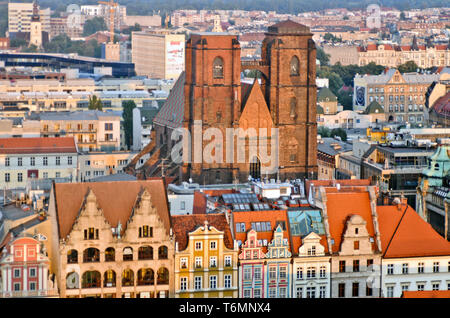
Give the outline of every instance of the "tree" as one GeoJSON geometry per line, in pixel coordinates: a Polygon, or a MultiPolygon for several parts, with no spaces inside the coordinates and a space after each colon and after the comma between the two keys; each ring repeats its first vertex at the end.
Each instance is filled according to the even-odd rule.
{"type": "Polygon", "coordinates": [[[99,31],[102,31],[107,30],[107,27],[103,17],[94,17],[94,18],[87,20],[84,25],[83,30],[83,36],[88,36],[93,34],[99,31]]]}
{"type": "Polygon", "coordinates": [[[320,65],[323,66],[325,66],[329,64],[329,61],[330,55],[326,53],[325,52],[321,47],[317,47],[316,54],[316,58],[320,61],[320,65]]]}
{"type": "Polygon", "coordinates": [[[102,104],[101,99],[97,98],[96,94],[91,97],[89,97],[89,101],[88,108],[90,110],[102,110],[102,104]]]}
{"type": "Polygon", "coordinates": [[[137,107],[134,101],[127,101],[123,103],[123,111],[122,115],[123,119],[123,124],[125,136],[125,144],[127,145],[128,149],[130,148],[132,144],[133,134],[133,110],[136,106],[137,107]]]}
{"type": "Polygon", "coordinates": [[[416,72],[419,67],[414,61],[409,61],[405,63],[398,66],[398,69],[400,73],[405,73],[416,72]]]}
{"type": "Polygon", "coordinates": [[[317,133],[323,138],[330,137],[331,130],[328,128],[324,126],[319,126],[321,127],[318,127],[317,133]]]}
{"type": "Polygon", "coordinates": [[[330,137],[331,137],[339,136],[343,142],[347,141],[347,134],[345,130],[341,128],[336,128],[331,130],[330,137]]]}

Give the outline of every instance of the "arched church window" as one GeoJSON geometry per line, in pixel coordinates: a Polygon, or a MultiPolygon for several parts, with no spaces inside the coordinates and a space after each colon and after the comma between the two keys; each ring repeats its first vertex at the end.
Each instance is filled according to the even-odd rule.
{"type": "Polygon", "coordinates": [[[216,57],[213,62],[213,78],[223,78],[224,75],[223,70],[223,59],[219,57],[216,57]]]}
{"type": "Polygon", "coordinates": [[[295,97],[292,97],[290,101],[290,117],[296,117],[297,113],[296,115],[297,101],[295,97]]]}
{"type": "Polygon", "coordinates": [[[290,63],[290,75],[293,76],[298,76],[299,74],[299,60],[297,56],[293,56],[290,63]]]}

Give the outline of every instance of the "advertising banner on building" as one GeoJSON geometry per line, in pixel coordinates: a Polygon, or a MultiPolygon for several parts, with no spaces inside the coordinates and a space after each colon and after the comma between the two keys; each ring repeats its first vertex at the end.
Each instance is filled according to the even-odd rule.
{"type": "Polygon", "coordinates": [[[180,40],[181,41],[175,41],[168,40],[166,43],[166,77],[173,77],[175,80],[184,69],[185,53],[185,42],[180,40]]]}
{"type": "Polygon", "coordinates": [[[364,106],[366,105],[365,100],[365,87],[357,86],[355,88],[355,106],[364,106]]]}

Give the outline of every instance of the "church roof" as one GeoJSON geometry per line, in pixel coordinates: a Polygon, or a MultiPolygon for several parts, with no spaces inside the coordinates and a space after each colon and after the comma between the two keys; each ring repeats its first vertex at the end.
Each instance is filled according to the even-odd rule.
{"type": "Polygon", "coordinates": [[[184,94],[185,72],[183,71],[180,75],[173,87],[166,101],[154,119],[152,123],[162,126],[166,126],[173,129],[177,128],[181,126],[184,118],[184,114],[185,100],[184,94]]]}
{"type": "Polygon", "coordinates": [[[268,27],[268,32],[271,33],[282,33],[295,34],[299,34],[310,33],[310,28],[304,25],[298,23],[291,20],[285,20],[268,27]]]}

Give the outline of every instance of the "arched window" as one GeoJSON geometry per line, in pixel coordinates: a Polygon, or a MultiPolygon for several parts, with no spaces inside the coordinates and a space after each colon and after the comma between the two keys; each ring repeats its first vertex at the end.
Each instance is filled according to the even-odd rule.
{"type": "Polygon", "coordinates": [[[132,261],[133,259],[133,249],[130,247],[125,247],[123,250],[123,261],[132,261]]]}
{"type": "Polygon", "coordinates": [[[130,269],[125,269],[122,274],[122,286],[134,286],[134,272],[130,269]]]}
{"type": "Polygon", "coordinates": [[[158,259],[167,259],[168,257],[168,248],[165,246],[161,246],[160,248],[159,246],[158,253],[158,259]]]}
{"type": "Polygon", "coordinates": [[[297,56],[293,56],[291,59],[290,66],[290,75],[293,76],[298,76],[299,74],[299,67],[300,65],[299,60],[297,56]]]}
{"type": "Polygon", "coordinates": [[[162,267],[161,269],[160,267],[157,273],[157,283],[158,285],[169,284],[169,272],[167,268],[162,267]]]}
{"type": "Polygon", "coordinates": [[[85,249],[83,253],[83,262],[99,262],[100,260],[100,252],[98,249],[94,248],[87,248],[89,249],[85,249]]]}
{"type": "Polygon", "coordinates": [[[84,273],[82,277],[82,288],[97,288],[101,287],[101,274],[97,271],[88,271],[84,273]]]}
{"type": "Polygon", "coordinates": [[[116,275],[115,271],[111,270],[109,270],[104,273],[104,286],[102,287],[115,287],[116,285],[116,275]]]}
{"type": "Polygon", "coordinates": [[[115,260],[115,249],[111,247],[110,247],[105,250],[105,262],[114,262],[115,260]]]}
{"type": "Polygon", "coordinates": [[[78,263],[78,254],[77,250],[69,250],[67,256],[67,263],[70,264],[78,263]]]}
{"type": "Polygon", "coordinates": [[[153,248],[149,246],[141,246],[143,247],[139,247],[138,254],[138,259],[141,260],[152,260],[153,258],[153,248]]]}
{"type": "Polygon", "coordinates": [[[152,269],[150,268],[139,269],[137,276],[138,281],[137,284],[138,286],[147,285],[153,285],[154,283],[154,273],[152,269]]]}
{"type": "Polygon", "coordinates": [[[213,78],[223,78],[224,76],[223,59],[219,57],[216,57],[213,62],[213,78]]]}

